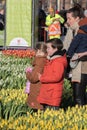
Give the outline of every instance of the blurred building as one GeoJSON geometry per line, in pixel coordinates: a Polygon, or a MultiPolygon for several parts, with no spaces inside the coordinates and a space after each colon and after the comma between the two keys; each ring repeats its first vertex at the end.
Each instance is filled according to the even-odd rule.
{"type": "Polygon", "coordinates": [[[66,10],[73,6],[75,4],[73,3],[78,3],[82,5],[83,8],[87,8],[87,0],[42,0],[43,5],[43,9],[47,12],[47,7],[51,6],[50,5],[55,7],[55,8],[59,10],[66,9],[66,10]]]}

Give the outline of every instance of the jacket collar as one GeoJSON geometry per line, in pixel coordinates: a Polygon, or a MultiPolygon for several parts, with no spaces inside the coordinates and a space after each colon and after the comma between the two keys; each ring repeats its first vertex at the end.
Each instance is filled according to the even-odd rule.
{"type": "Polygon", "coordinates": [[[66,52],[65,48],[64,50],[58,51],[57,51],[51,56],[47,56],[47,59],[52,60],[50,59],[55,59],[55,58],[63,56],[66,52]]]}

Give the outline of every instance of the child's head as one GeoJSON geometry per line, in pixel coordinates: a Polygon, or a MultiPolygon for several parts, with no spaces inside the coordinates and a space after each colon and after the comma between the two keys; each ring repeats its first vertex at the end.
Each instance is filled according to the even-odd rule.
{"type": "Polygon", "coordinates": [[[55,39],[51,39],[46,42],[47,47],[47,51],[48,55],[49,56],[53,55],[56,51],[61,51],[63,47],[63,44],[61,40],[57,38],[53,38],[55,39]]]}
{"type": "Polygon", "coordinates": [[[43,55],[47,53],[47,47],[45,43],[37,43],[35,48],[36,52],[36,55],[43,55]]]}

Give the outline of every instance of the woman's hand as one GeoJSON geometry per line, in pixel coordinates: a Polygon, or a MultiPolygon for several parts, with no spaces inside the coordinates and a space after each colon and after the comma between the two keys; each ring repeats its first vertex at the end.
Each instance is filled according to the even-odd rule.
{"type": "Polygon", "coordinates": [[[84,56],[87,56],[87,52],[82,52],[84,53],[78,53],[78,57],[80,58],[84,56]]]}

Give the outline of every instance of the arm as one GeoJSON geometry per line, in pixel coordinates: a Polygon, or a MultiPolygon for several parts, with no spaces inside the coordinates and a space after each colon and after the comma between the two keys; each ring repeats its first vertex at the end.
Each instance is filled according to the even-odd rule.
{"type": "Polygon", "coordinates": [[[53,19],[49,17],[51,16],[49,14],[46,18],[46,23],[45,21],[46,26],[50,26],[53,22],[53,19]]]}
{"type": "Polygon", "coordinates": [[[49,14],[46,18],[46,20],[45,24],[48,26],[49,26],[55,21],[59,21],[60,23],[64,23],[64,19],[58,14],[55,14],[55,17],[52,18],[51,19],[49,14]]]}
{"type": "Polygon", "coordinates": [[[40,74],[42,72],[42,68],[39,68],[39,66],[35,66],[32,72],[31,73],[29,72],[26,73],[26,77],[31,83],[35,83],[39,81],[38,74],[37,76],[38,71],[40,74]]]}
{"type": "Polygon", "coordinates": [[[35,83],[39,81],[38,74],[38,73],[42,73],[43,71],[44,66],[46,62],[46,58],[43,59],[43,58],[38,57],[36,60],[35,66],[34,67],[31,73],[27,72],[26,75],[27,79],[30,80],[31,83],[35,83]]]}
{"type": "Polygon", "coordinates": [[[58,21],[63,24],[64,22],[64,18],[62,17],[58,14],[55,14],[58,16],[56,16],[58,21]]]}
{"type": "Polygon", "coordinates": [[[52,67],[53,68],[49,67],[49,68],[43,71],[45,72],[41,75],[40,76],[40,81],[43,83],[55,83],[60,82],[64,75],[64,67],[62,63],[59,63],[55,62],[52,67]],[[61,70],[61,71],[60,72],[60,70],[61,70]]]}
{"type": "Polygon", "coordinates": [[[82,52],[84,53],[78,53],[78,57],[80,58],[84,56],[87,56],[87,52],[82,52]]]}
{"type": "Polygon", "coordinates": [[[78,35],[80,34],[77,34],[72,41],[69,48],[68,47],[67,56],[68,54],[71,58],[74,54],[75,52],[76,54],[76,49],[77,49],[80,43],[81,39],[82,38],[78,35]]]}

